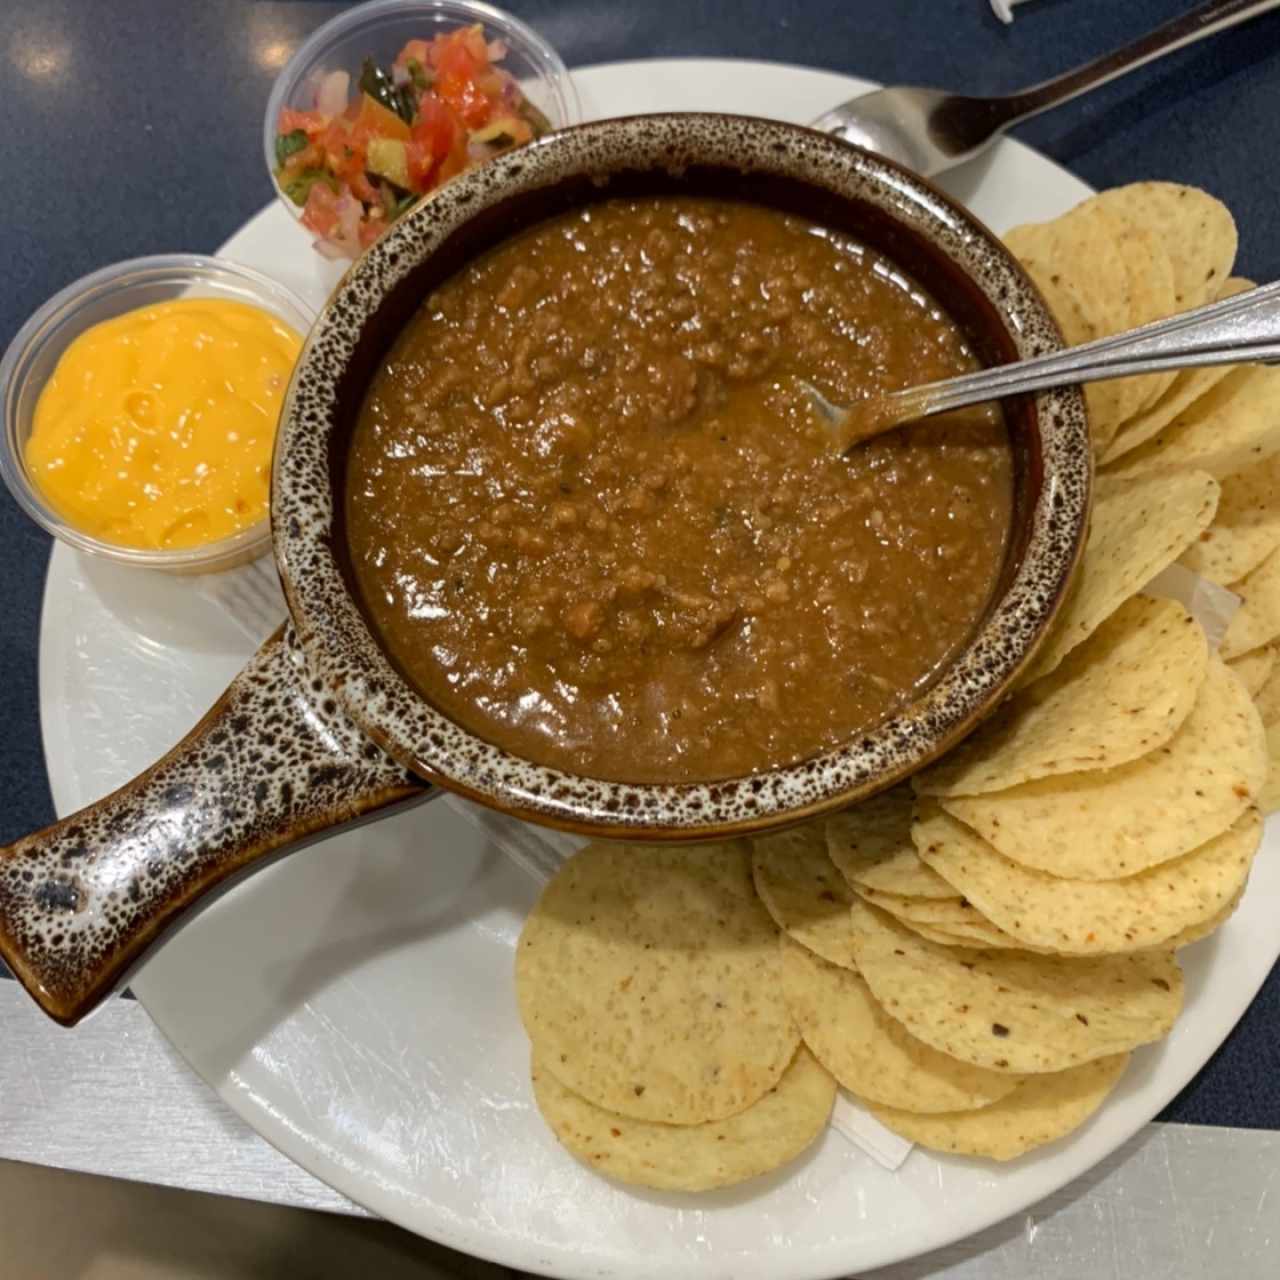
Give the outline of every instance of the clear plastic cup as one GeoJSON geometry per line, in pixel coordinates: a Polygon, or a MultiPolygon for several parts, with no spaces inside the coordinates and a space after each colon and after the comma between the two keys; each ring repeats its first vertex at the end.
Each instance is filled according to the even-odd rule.
{"type": "Polygon", "coordinates": [[[68,345],[92,326],[138,308],[180,298],[219,298],[255,305],[275,316],[305,337],[314,322],[315,312],[288,289],[256,271],[229,261],[198,255],[160,255],[124,261],[89,274],[59,292],[36,311],[21,328],[0,360],[0,389],[4,406],[4,437],[0,455],[0,476],[25,513],[52,535],[74,548],[128,565],[184,574],[208,573],[231,568],[261,556],[271,547],[270,522],[266,518],[230,537],[197,547],[174,549],[146,549],[105,542],[73,526],[47,502],[30,473],[25,457],[39,395],[68,345]]]}
{"type": "Polygon", "coordinates": [[[366,57],[388,66],[409,39],[423,39],[464,26],[482,24],[487,40],[502,39],[508,52],[498,65],[516,79],[527,98],[558,129],[580,122],[581,108],[567,68],[552,46],[521,20],[492,6],[470,0],[371,0],[328,21],[303,42],[277,77],[268,100],[263,129],[264,154],[267,170],[280,200],[296,219],[303,211],[285,195],[275,178],[278,123],[282,109],[313,110],[319,82],[332,71],[347,71],[355,82],[366,57]]]}

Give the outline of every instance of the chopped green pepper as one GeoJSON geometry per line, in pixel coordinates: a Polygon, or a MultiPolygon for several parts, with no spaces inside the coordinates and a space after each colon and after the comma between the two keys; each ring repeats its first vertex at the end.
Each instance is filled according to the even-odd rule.
{"type": "Polygon", "coordinates": [[[283,165],[288,157],[305,148],[309,142],[306,132],[302,129],[296,129],[288,133],[277,136],[275,143],[275,152],[278,165],[283,165]]]}
{"type": "Polygon", "coordinates": [[[407,123],[412,123],[417,106],[417,92],[412,83],[402,88],[396,85],[393,79],[369,57],[363,62],[359,85],[360,89],[382,105],[394,112],[407,123]]]}

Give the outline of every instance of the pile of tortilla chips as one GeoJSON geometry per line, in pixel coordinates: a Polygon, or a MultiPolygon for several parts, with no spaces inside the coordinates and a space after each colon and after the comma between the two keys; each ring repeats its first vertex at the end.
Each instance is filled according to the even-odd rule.
{"type": "MultiPolygon", "coordinates": [[[[561,1143],[593,1167],[622,1181],[692,1191],[736,1183],[791,1161],[824,1131],[838,1084],[899,1135],[939,1151],[1006,1160],[1064,1136],[1087,1120],[1119,1080],[1132,1050],[1167,1036],[1183,1004],[1178,952],[1224,923],[1240,901],[1275,793],[1280,725],[1280,371],[1249,367],[1193,371],[1097,384],[1088,390],[1099,472],[1091,528],[1072,595],[1009,700],[961,746],[910,782],[828,819],[748,841],[680,848],[591,844],[568,862],[545,891],[519,939],[516,977],[521,1016],[532,1044],[535,1101],[561,1143]],[[1229,589],[1243,600],[1216,652],[1184,605],[1143,591],[1174,562],[1229,589]]],[[[1237,238],[1230,213],[1207,194],[1171,184],[1146,183],[1103,193],[1051,223],[1013,230],[1007,240],[1045,294],[1072,343],[1102,336],[1249,286],[1231,278],[1237,238]]]]}

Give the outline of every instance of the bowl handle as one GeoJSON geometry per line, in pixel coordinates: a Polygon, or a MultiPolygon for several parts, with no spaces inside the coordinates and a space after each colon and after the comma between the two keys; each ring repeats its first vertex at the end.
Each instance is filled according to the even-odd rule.
{"type": "Polygon", "coordinates": [[[371,818],[436,794],[435,788],[398,765],[360,730],[306,671],[293,627],[289,623],[269,639],[195,728],[159,762],[105,799],[41,831],[0,849],[0,956],[45,1012],[64,1025],[74,1025],[117,987],[149,948],[195,904],[231,878],[350,822],[371,818]]]}

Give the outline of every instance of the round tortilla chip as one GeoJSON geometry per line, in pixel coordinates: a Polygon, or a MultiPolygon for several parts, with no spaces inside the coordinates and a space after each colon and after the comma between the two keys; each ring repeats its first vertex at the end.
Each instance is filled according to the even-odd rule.
{"type": "Polygon", "coordinates": [[[943,797],[942,806],[1009,859],[1063,879],[1108,880],[1129,876],[1193,850],[1227,829],[1249,806],[1266,780],[1266,752],[1262,723],[1244,687],[1217,655],[1211,655],[1206,677],[1190,716],[1172,738],[1150,755],[1112,769],[1059,775],[980,796],[943,797]]]}
{"type": "Polygon", "coordinates": [[[1194,926],[1189,927],[1171,939],[1169,944],[1177,950],[1209,937],[1225,924],[1235,912],[1243,895],[1243,888],[1235,897],[1220,910],[1208,919],[1194,926]]]}
{"type": "Polygon", "coordinates": [[[1280,809],[1280,723],[1269,725],[1266,736],[1269,759],[1268,777],[1259,794],[1257,802],[1260,810],[1264,815],[1273,813],[1280,809]]]}
{"type": "MultiPolygon", "coordinates": [[[[1280,663],[1254,696],[1255,703],[1264,724],[1267,728],[1280,721],[1280,663]]],[[[1277,645],[1269,646],[1271,652],[1277,652],[1277,645]]]]}
{"type": "Polygon", "coordinates": [[[1123,1053],[1093,1060],[1081,1066],[1027,1078],[1011,1095],[981,1111],[934,1115],[921,1115],[871,1104],[870,1111],[886,1127],[910,1141],[936,1151],[1008,1161],[1073,1132],[1092,1115],[1115,1086],[1128,1063],[1129,1054],[1123,1053]]]}
{"type": "Polygon", "coordinates": [[[945,1054],[993,1070],[1026,1073],[1058,1071],[1163,1038],[1172,1027],[1182,1003],[1183,979],[1172,950],[1149,950],[1117,956],[1082,958],[949,948],[925,940],[867,904],[857,902],[852,909],[858,969],[882,1007],[912,1034],[945,1054]]]}
{"type": "MultiPolygon", "coordinates": [[[[1177,295],[1173,265],[1160,238],[1142,221],[1131,220],[1126,209],[1113,207],[1102,194],[1094,198],[1115,221],[1118,231],[1118,242],[1126,267],[1129,304],[1128,328],[1133,328],[1170,316],[1178,310],[1177,295]]],[[[1161,373],[1116,380],[1121,425],[1159,397],[1168,387],[1176,373],[1161,373]]]]}
{"type": "Polygon", "coordinates": [[[1275,668],[1276,658],[1276,646],[1264,646],[1247,652],[1229,660],[1227,665],[1237,676],[1256,703],[1257,696],[1267,684],[1275,668]]]}
{"type": "Polygon", "coordinates": [[[1145,181],[1114,188],[1096,197],[1099,204],[1118,220],[1147,227],[1162,243],[1172,265],[1175,288],[1174,311],[1189,310],[1217,296],[1221,284],[1228,279],[1235,260],[1238,238],[1235,222],[1227,206],[1203,190],[1171,182],[1145,181]]]}
{"type": "Polygon", "coordinates": [[[1088,638],[1107,618],[1185,550],[1212,520],[1220,492],[1216,480],[1204,473],[1187,471],[1156,474],[1126,481],[1103,476],[1096,482],[1091,526],[1074,587],[1036,658],[1018,682],[1021,688],[1054,670],[1071,650],[1088,638]]]}
{"type": "Polygon", "coordinates": [[[957,898],[955,891],[921,862],[911,840],[911,826],[914,795],[909,785],[902,785],[828,818],[826,829],[829,856],[851,886],[913,898],[957,898]]]}
{"type": "Polygon", "coordinates": [[[952,1059],[912,1037],[878,1005],[863,979],[855,972],[828,963],[784,937],[782,961],[783,988],[806,1045],[840,1085],[863,1099],[914,1112],[944,1112],[969,1110],[989,1105],[1016,1089],[1020,1076],[986,1070],[952,1059]]]}
{"type": "Polygon", "coordinates": [[[856,891],[861,897],[902,920],[947,929],[982,922],[984,918],[973,905],[963,900],[960,891],[949,885],[954,896],[948,900],[918,898],[886,893],[859,886],[856,891]]]}
{"type": "Polygon", "coordinates": [[[564,1086],[535,1054],[532,1070],[533,1093],[540,1112],[560,1143],[594,1170],[627,1183],[663,1190],[703,1191],[739,1183],[781,1167],[797,1157],[826,1130],[836,1091],[835,1082],[802,1045],[778,1082],[750,1107],[724,1119],[696,1125],[672,1125],[620,1116],[596,1106],[564,1086]]]}
{"type": "Polygon", "coordinates": [[[1213,522],[1187,550],[1180,562],[1195,572],[1222,585],[1240,580],[1280,546],[1280,455],[1221,480],[1221,495],[1213,522]]]}
{"type": "Polygon", "coordinates": [[[973,949],[1018,950],[1030,950],[1011,937],[987,922],[957,926],[946,929],[899,918],[899,922],[926,939],[945,946],[973,949]]]}
{"type": "Polygon", "coordinates": [[[755,888],[778,926],[798,942],[831,963],[852,968],[853,962],[849,908],[854,897],[847,882],[828,856],[825,828],[821,823],[809,823],[794,829],[752,839],[752,866],[755,888]]]}
{"type": "MultiPolygon", "coordinates": [[[[1104,467],[1154,436],[1238,366],[1225,365],[1186,369],[1173,374],[1166,390],[1153,403],[1122,425],[1101,456],[1104,467]]],[[[1215,301],[1231,297],[1256,287],[1256,282],[1243,278],[1230,278],[1216,296],[1215,301]]]]}
{"type": "Polygon", "coordinates": [[[1280,635],[1280,549],[1273,552],[1239,582],[1231,584],[1230,590],[1241,597],[1242,604],[1230,621],[1219,651],[1225,659],[1233,658],[1273,641],[1280,635]]]}
{"type": "MultiPolygon", "coordinates": [[[[1030,244],[1035,242],[1027,228],[1015,228],[1009,248],[1020,258],[1021,264],[1043,296],[1069,347],[1075,347],[1103,336],[1098,326],[1088,319],[1074,294],[1067,290],[1059,274],[1033,257],[1021,257],[1016,246],[1025,238],[1030,244]]],[[[1100,453],[1120,425],[1120,395],[1116,379],[1083,384],[1084,402],[1088,409],[1089,429],[1095,453],[1100,453]]]]}
{"type": "Polygon", "coordinates": [[[681,847],[592,843],[570,858],[546,887],[524,927],[516,950],[516,988],[522,1022],[540,1061],[568,1087],[597,1106],[635,1118],[687,1125],[720,1119],[746,1108],[771,1089],[791,1061],[800,1040],[781,993],[776,927],[754,891],[746,842],[681,847]]]}
{"type": "Polygon", "coordinates": [[[1105,881],[1064,880],[1023,866],[1003,856],[930,799],[922,802],[913,834],[922,858],[966,895],[988,919],[1018,941],[1072,955],[1099,955],[1126,952],[1167,944],[1180,933],[1215,916],[1242,892],[1263,831],[1258,811],[1250,809],[1227,831],[1186,855],[1125,879],[1105,881]]]}
{"type": "Polygon", "coordinates": [[[1194,469],[1224,478],[1261,463],[1280,452],[1280,369],[1248,364],[1234,369],[1153,437],[1108,466],[1106,475],[1130,477],[1163,470],[1194,469]]]}
{"type": "Polygon", "coordinates": [[[980,794],[1055,774],[1116,766],[1141,756],[1168,741],[1190,713],[1207,668],[1208,651],[1204,633],[1187,610],[1175,601],[1138,596],[1128,600],[1050,674],[1023,689],[962,744],[913,781],[917,795],[980,794]]]}

